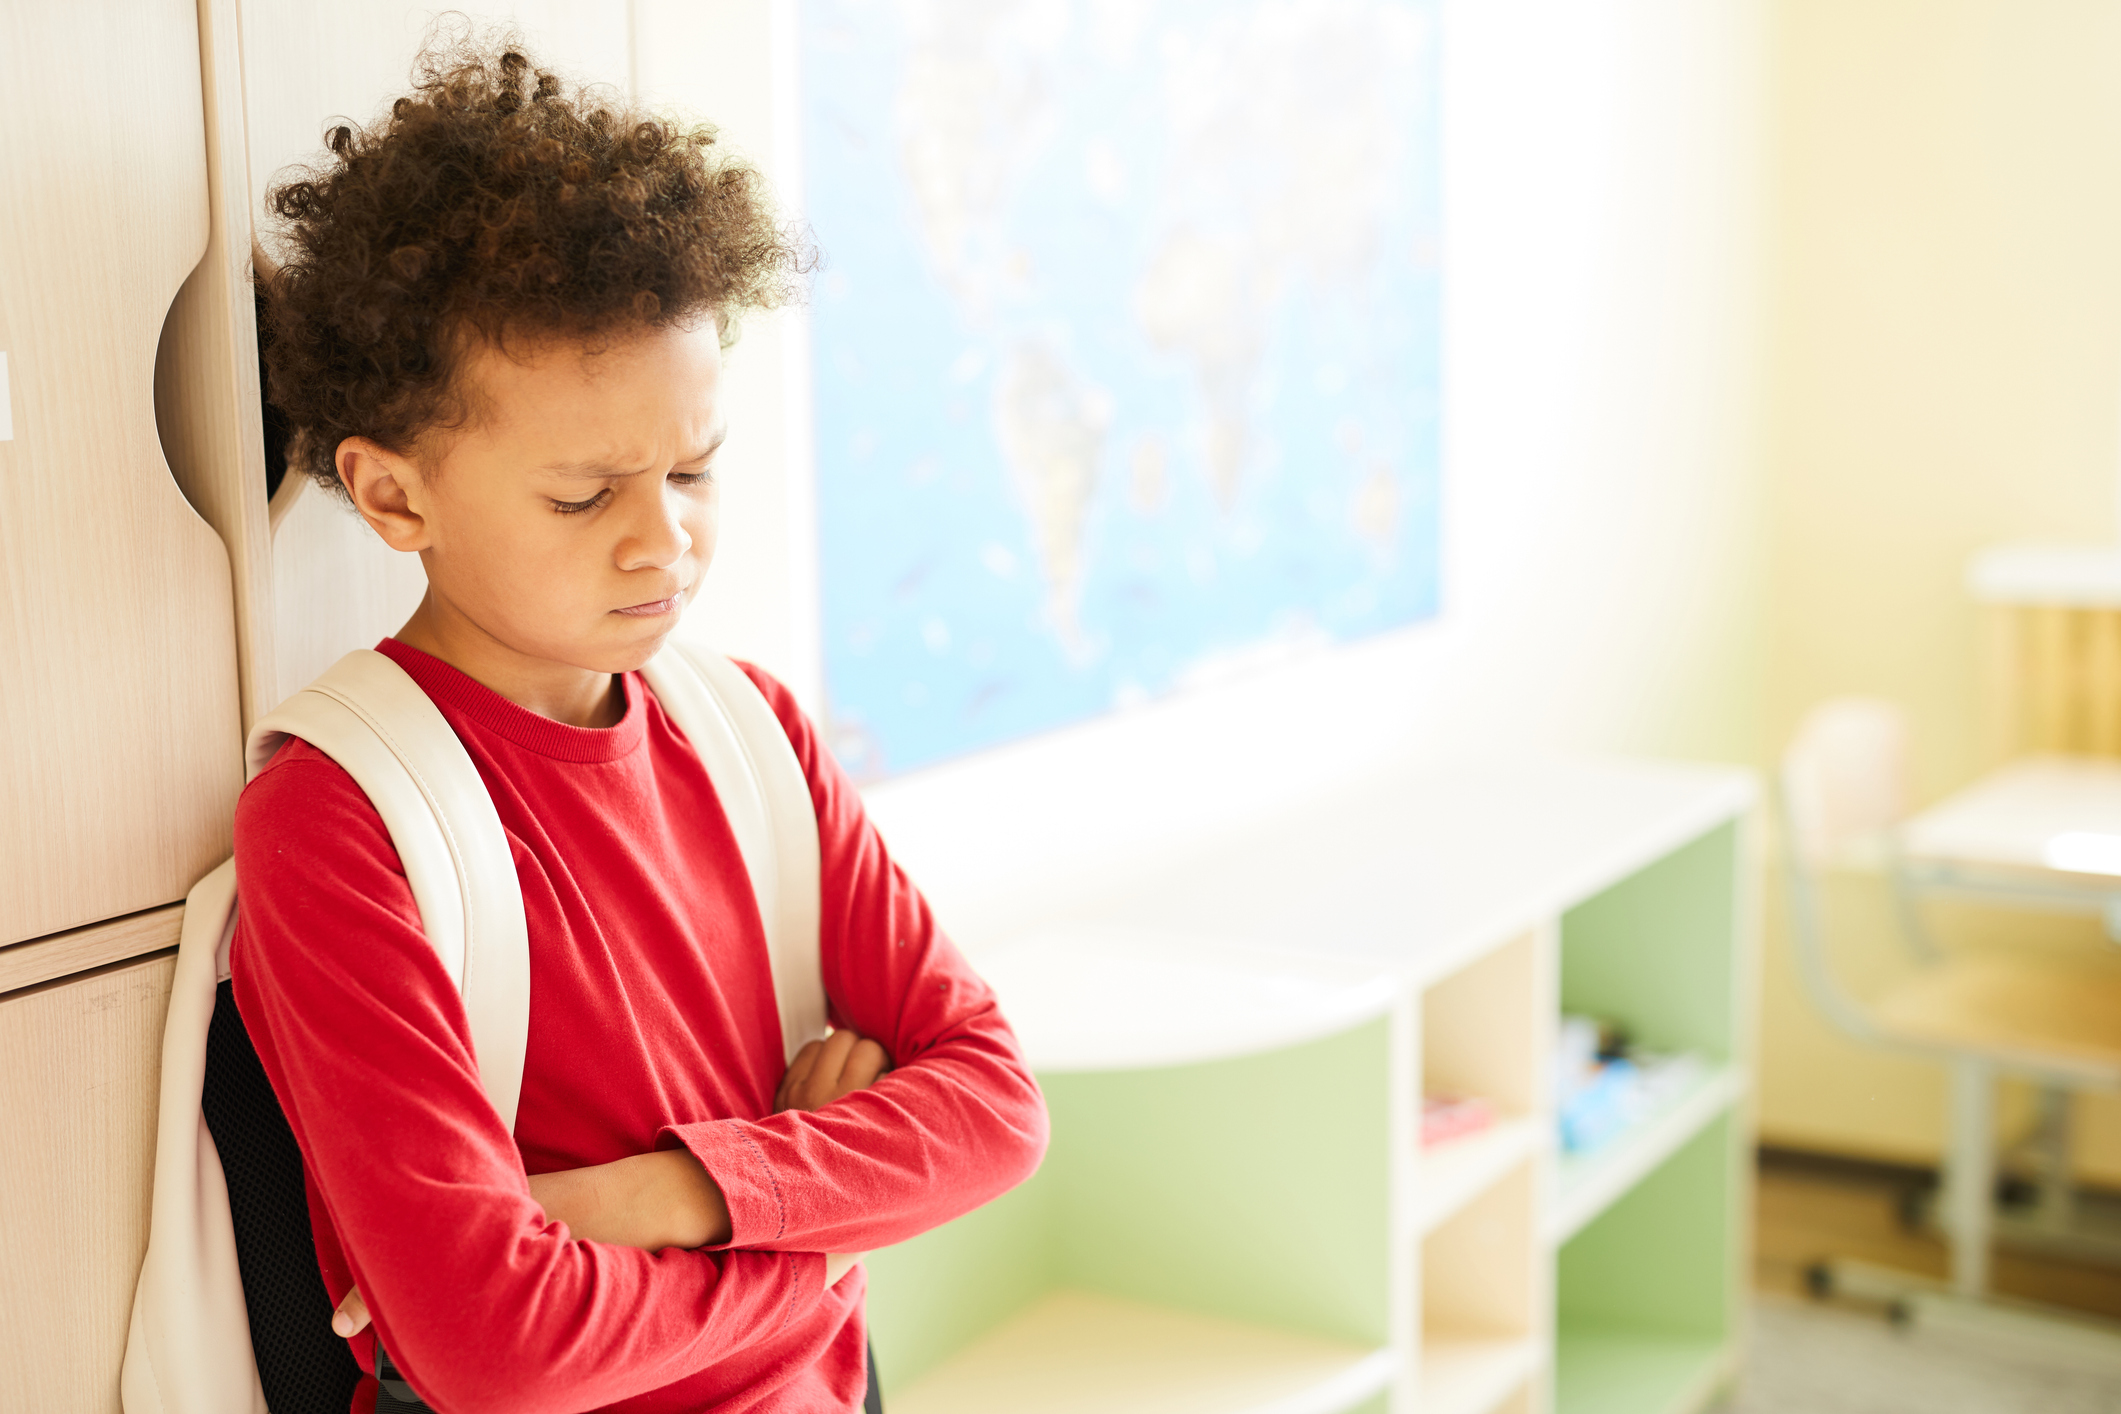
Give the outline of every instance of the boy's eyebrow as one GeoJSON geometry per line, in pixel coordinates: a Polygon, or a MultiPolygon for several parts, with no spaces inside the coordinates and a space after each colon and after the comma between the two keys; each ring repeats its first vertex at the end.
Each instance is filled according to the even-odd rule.
{"type": "MultiPolygon", "coordinates": [[[[569,477],[592,479],[611,479],[641,474],[640,469],[627,470],[607,461],[591,459],[580,461],[547,463],[537,470],[569,477]]],[[[704,448],[678,461],[678,465],[706,461],[725,442],[728,430],[725,424],[713,433],[704,448]]]]}

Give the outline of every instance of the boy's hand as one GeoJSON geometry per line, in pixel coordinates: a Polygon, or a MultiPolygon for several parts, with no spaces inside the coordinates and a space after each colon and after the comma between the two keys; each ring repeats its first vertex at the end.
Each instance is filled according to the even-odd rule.
{"type": "Polygon", "coordinates": [[[837,1029],[822,1041],[812,1041],[800,1049],[781,1083],[775,1101],[776,1113],[789,1110],[814,1111],[845,1095],[863,1089],[892,1068],[887,1052],[876,1042],[847,1029],[837,1029]]]}
{"type": "Polygon", "coordinates": [[[577,1238],[656,1251],[666,1247],[696,1248],[729,1241],[731,1220],[719,1186],[689,1150],[674,1148],[632,1156],[605,1164],[529,1176],[529,1190],[549,1218],[565,1222],[577,1238]]]}
{"type": "Polygon", "coordinates": [[[342,1337],[350,1338],[369,1324],[370,1316],[360,1291],[355,1288],[350,1290],[335,1310],[331,1322],[334,1333],[342,1337]]]}

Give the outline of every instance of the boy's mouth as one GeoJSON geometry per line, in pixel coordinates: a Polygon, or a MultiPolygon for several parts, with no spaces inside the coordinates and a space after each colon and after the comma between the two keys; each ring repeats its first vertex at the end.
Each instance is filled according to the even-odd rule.
{"type": "Polygon", "coordinates": [[[681,595],[673,595],[666,598],[614,610],[618,614],[640,617],[653,617],[676,612],[681,605],[681,595]]]}

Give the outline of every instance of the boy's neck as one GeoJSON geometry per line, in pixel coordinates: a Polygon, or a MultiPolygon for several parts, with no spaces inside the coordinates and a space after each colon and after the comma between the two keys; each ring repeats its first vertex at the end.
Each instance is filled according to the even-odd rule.
{"type": "Polygon", "coordinates": [[[394,636],[401,643],[443,661],[518,706],[566,725],[587,728],[606,728],[616,725],[624,713],[625,697],[614,675],[522,653],[500,642],[430,591],[411,617],[394,636]]]}

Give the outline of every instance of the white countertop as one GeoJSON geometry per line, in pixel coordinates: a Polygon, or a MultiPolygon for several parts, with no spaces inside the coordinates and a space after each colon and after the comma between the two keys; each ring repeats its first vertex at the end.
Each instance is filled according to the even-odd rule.
{"type": "Polygon", "coordinates": [[[1242,1054],[1333,1033],[1386,1009],[1399,992],[1446,976],[1475,957],[1583,900],[1753,805],[1754,778],[1737,768],[1634,761],[1563,758],[1475,765],[1412,773],[1296,811],[1256,832],[1147,870],[1132,884],[1065,908],[1015,938],[972,941],[966,950],[999,994],[1036,1067],[1083,1070],[1179,1063],[1242,1054]]]}
{"type": "Polygon", "coordinates": [[[1901,830],[1901,849],[1909,863],[2020,871],[2094,883],[2121,874],[2121,762],[2064,756],[2035,756],[2012,762],[1910,819],[1901,830]]]}
{"type": "Polygon", "coordinates": [[[1989,603],[2088,608],[2121,608],[2121,545],[2005,545],[1982,550],[1970,561],[1966,573],[1967,588],[1976,600],[1989,603]]]}

